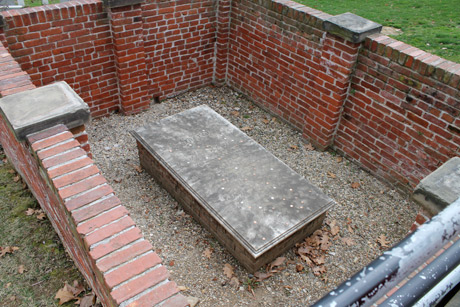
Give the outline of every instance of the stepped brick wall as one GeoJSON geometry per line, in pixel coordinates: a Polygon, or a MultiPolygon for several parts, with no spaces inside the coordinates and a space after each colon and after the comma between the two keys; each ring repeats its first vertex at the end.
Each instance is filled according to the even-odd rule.
{"type": "MultiPolygon", "coordinates": [[[[67,251],[104,306],[152,306],[160,302],[165,306],[188,306],[187,300],[180,294],[175,283],[169,279],[169,273],[148,241],[144,239],[140,230],[129,216],[127,209],[122,205],[88,153],[89,147],[84,125],[70,130],[63,124],[29,135],[26,142],[19,142],[4,116],[0,116],[0,141],[8,158],[22,177],[46,214],[60,238],[67,251]]],[[[0,46],[0,95],[5,96],[35,88],[27,74],[21,73],[19,64],[0,46]]]]}

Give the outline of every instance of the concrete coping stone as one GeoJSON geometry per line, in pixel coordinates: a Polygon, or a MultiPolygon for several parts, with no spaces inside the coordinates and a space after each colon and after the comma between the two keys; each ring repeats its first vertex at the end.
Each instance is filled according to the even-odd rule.
{"type": "Polygon", "coordinates": [[[338,36],[353,43],[360,43],[364,41],[367,36],[380,32],[382,28],[382,25],[354,14],[349,12],[341,14],[326,19],[323,23],[323,28],[330,33],[338,36]]]}
{"type": "Polygon", "coordinates": [[[104,7],[111,8],[121,7],[133,5],[143,3],[146,1],[144,0],[103,0],[103,3],[104,7]]]}
{"type": "Polygon", "coordinates": [[[423,179],[416,187],[413,196],[416,201],[433,214],[436,214],[455,201],[460,198],[460,157],[453,157],[436,170],[423,179]]]}
{"type": "Polygon", "coordinates": [[[38,88],[10,95],[0,99],[0,110],[2,114],[6,119],[19,141],[25,141],[27,135],[44,130],[59,124],[64,124],[70,129],[83,125],[90,119],[90,113],[88,105],[80,98],[66,82],[62,81],[38,88]]]}

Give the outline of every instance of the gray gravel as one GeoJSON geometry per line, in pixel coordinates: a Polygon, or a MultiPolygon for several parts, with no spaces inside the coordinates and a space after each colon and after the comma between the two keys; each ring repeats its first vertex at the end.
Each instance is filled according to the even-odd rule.
{"type": "MultiPolygon", "coordinates": [[[[231,89],[207,87],[194,92],[187,93],[152,106],[149,110],[141,114],[126,117],[117,115],[92,121],[87,127],[94,159],[130,213],[132,217],[160,255],[171,273],[171,277],[183,290],[183,295],[200,298],[199,306],[305,306],[314,302],[383,252],[382,248],[376,239],[383,234],[391,246],[406,236],[419,208],[405,196],[333,152],[321,152],[311,149],[302,142],[301,134],[286,124],[274,118],[231,89]],[[333,240],[326,259],[327,273],[316,277],[304,262],[306,269],[298,273],[295,265],[302,262],[293,248],[283,255],[288,261],[286,269],[255,285],[252,277],[210,234],[181,209],[180,205],[145,172],[139,172],[137,150],[134,138],[128,133],[149,121],[154,121],[201,104],[207,104],[239,128],[251,127],[245,132],[297,172],[319,187],[337,202],[336,206],[328,212],[326,222],[336,221],[341,230],[333,240]],[[235,286],[223,272],[224,264],[231,264],[241,285],[235,286]],[[209,259],[202,254],[208,249],[214,250],[209,259]],[[254,287],[254,293],[248,292],[248,285],[254,287]]],[[[322,229],[329,230],[325,224],[322,229]]]]}

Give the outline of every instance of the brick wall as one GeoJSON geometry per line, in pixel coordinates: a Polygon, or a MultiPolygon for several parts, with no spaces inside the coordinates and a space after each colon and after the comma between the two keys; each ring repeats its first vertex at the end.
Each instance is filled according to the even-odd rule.
{"type": "Polygon", "coordinates": [[[448,61],[383,35],[378,34],[368,37],[359,55],[349,94],[335,140],[334,147],[367,169],[391,182],[411,190],[422,179],[452,157],[460,155],[460,64],[448,61]]]}
{"type": "MultiPolygon", "coordinates": [[[[26,142],[19,142],[4,117],[0,115],[0,141],[9,159],[22,177],[48,217],[70,256],[93,289],[104,306],[117,306],[123,303],[126,306],[149,306],[161,303],[165,306],[185,306],[189,304],[179,292],[175,283],[169,280],[169,273],[148,241],[144,239],[140,230],[135,224],[93,161],[88,155],[89,146],[83,125],[70,131],[62,124],[28,136],[26,142]]],[[[1,45],[0,47],[0,95],[5,96],[35,88],[27,74],[22,73],[19,66],[1,45]]]]}

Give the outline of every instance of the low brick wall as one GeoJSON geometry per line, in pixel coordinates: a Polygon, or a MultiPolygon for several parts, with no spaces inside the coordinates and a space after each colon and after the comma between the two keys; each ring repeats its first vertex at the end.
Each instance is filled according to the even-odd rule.
{"type": "MultiPolygon", "coordinates": [[[[59,125],[28,136],[26,142],[19,142],[4,116],[0,117],[0,141],[8,158],[27,184],[54,227],[67,251],[104,306],[152,306],[160,302],[165,306],[185,306],[189,304],[179,292],[174,282],[169,280],[169,273],[148,241],[144,239],[140,230],[129,216],[129,212],[121,203],[89,155],[89,147],[84,125],[70,130],[65,125],[59,125]]],[[[2,46],[0,48],[0,95],[5,96],[35,87],[26,74],[22,74],[18,65],[2,46]],[[21,80],[14,86],[8,80],[17,80],[21,80]],[[11,74],[1,70],[7,66],[11,74]]]]}

